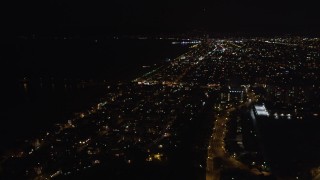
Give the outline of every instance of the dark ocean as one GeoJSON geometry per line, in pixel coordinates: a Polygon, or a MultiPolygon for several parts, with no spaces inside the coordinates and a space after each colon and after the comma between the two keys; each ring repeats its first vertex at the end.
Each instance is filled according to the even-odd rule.
{"type": "Polygon", "coordinates": [[[15,38],[1,43],[3,52],[0,54],[1,62],[1,101],[0,118],[1,122],[0,131],[1,149],[16,145],[14,144],[49,128],[55,123],[64,122],[70,118],[76,113],[86,109],[99,100],[104,95],[106,86],[110,84],[114,84],[120,81],[130,81],[134,79],[173,58],[187,51],[190,46],[174,45],[168,40],[143,40],[121,39],[93,39],[35,38],[15,38]]]}

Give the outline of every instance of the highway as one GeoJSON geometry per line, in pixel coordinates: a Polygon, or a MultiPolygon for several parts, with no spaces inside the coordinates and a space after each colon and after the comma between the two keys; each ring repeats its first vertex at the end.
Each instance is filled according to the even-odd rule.
{"type": "MultiPolygon", "coordinates": [[[[214,124],[213,132],[211,138],[209,142],[208,151],[207,161],[206,174],[206,180],[220,180],[220,174],[221,170],[230,169],[237,169],[247,171],[258,175],[256,171],[252,170],[244,164],[228,154],[225,148],[225,144],[224,140],[227,132],[227,123],[229,120],[229,114],[233,112],[237,108],[231,107],[219,113],[216,118],[214,124]]],[[[252,93],[248,93],[247,101],[239,105],[238,108],[245,106],[249,106],[251,103],[256,101],[256,96],[252,93]]]]}

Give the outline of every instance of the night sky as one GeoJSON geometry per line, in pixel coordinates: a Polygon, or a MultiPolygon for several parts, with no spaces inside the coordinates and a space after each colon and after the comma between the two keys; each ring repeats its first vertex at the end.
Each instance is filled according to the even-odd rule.
{"type": "Polygon", "coordinates": [[[307,0],[292,1],[286,0],[209,0],[184,1],[163,0],[135,1],[131,0],[81,1],[69,0],[65,1],[59,0],[51,0],[43,1],[37,0],[35,1],[11,1],[3,6],[2,15],[4,27],[11,32],[49,32],[87,29],[91,29],[109,32],[122,32],[126,33],[135,32],[182,32],[200,29],[217,32],[233,32],[244,31],[253,32],[257,31],[274,32],[295,32],[299,31],[316,32],[320,29],[320,12],[315,1],[307,0]]]}

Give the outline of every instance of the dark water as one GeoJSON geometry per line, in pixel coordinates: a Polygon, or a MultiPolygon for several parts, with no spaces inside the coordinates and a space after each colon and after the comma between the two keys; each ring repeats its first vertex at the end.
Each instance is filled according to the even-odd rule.
{"type": "Polygon", "coordinates": [[[84,110],[97,101],[104,95],[106,86],[105,82],[108,84],[113,84],[119,81],[129,81],[156,67],[165,62],[166,58],[173,58],[187,51],[189,46],[172,45],[170,41],[160,40],[107,40],[83,39],[63,40],[35,39],[29,40],[19,39],[6,42],[2,42],[4,49],[0,56],[2,65],[1,72],[1,109],[0,118],[1,122],[0,131],[0,138],[3,148],[10,146],[20,139],[21,140],[36,134],[40,131],[50,127],[55,123],[65,121],[75,113],[84,110]],[[146,69],[141,66],[151,66],[146,69]]]}
{"type": "Polygon", "coordinates": [[[320,164],[320,130],[319,132],[320,123],[319,118],[310,118],[308,119],[299,120],[271,119],[263,119],[258,121],[258,125],[262,136],[261,142],[265,151],[265,153],[274,173],[280,176],[295,176],[308,177],[311,168],[318,167],[320,164]]]}
{"type": "Polygon", "coordinates": [[[171,41],[161,40],[134,40],[86,39],[77,39],[55,40],[41,39],[27,40],[19,39],[14,42],[9,42],[6,48],[6,57],[3,62],[6,68],[13,71],[7,73],[11,76],[46,77],[61,77],[105,79],[109,81],[116,80],[127,80],[141,74],[141,65],[151,65],[160,63],[167,58],[171,58],[180,54],[189,47],[187,46],[171,45],[171,41]]]}

